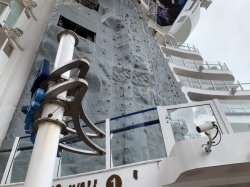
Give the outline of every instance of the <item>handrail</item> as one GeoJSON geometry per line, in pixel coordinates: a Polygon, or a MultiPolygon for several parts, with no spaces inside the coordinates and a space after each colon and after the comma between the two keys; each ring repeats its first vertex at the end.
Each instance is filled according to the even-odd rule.
{"type": "Polygon", "coordinates": [[[134,115],[141,113],[144,113],[149,111],[156,110],[156,107],[152,107],[154,108],[151,108],[139,111],[127,114],[115,117],[111,118],[110,119],[110,120],[114,120],[126,117],[134,115]]]}
{"type": "MultiPolygon", "coordinates": [[[[115,133],[124,131],[137,128],[144,126],[147,126],[152,125],[159,121],[158,119],[152,121],[141,123],[131,125],[128,129],[123,127],[123,128],[116,129],[111,131],[111,133],[115,133]]],[[[152,107],[154,108],[151,108],[135,112],[126,114],[125,115],[121,115],[116,117],[110,118],[110,122],[111,121],[127,117],[134,115],[151,111],[156,110],[156,107],[152,107]]],[[[21,147],[19,147],[16,149],[22,151],[24,150],[28,150],[33,148],[33,146],[25,146],[21,147]]],[[[6,148],[8,149],[0,149],[0,153],[3,152],[10,152],[11,150],[11,148],[6,148]]],[[[32,137],[28,135],[26,136],[19,137],[20,141],[22,139],[24,139],[32,137]]],[[[105,120],[103,120],[96,123],[94,124],[96,125],[100,124],[105,123],[105,120]]],[[[77,139],[73,142],[79,142],[80,140],[81,139],[77,139]]],[[[83,125],[82,128],[87,127],[86,125],[83,125]]]]}
{"type": "Polygon", "coordinates": [[[118,133],[134,129],[142,127],[150,126],[153,125],[158,124],[160,123],[159,119],[155,120],[154,120],[141,123],[135,124],[128,126],[116,129],[111,131],[112,134],[118,133]]]}

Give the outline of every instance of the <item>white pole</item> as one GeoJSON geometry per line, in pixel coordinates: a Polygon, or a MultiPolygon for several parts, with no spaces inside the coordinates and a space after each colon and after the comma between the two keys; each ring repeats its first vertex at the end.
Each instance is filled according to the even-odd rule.
{"type": "MultiPolygon", "coordinates": [[[[52,122],[44,122],[39,124],[35,142],[28,170],[25,181],[24,187],[51,187],[53,178],[55,162],[56,162],[56,156],[58,148],[59,138],[61,130],[61,126],[59,124],[52,122]]],[[[64,31],[59,34],[59,39],[60,41],[54,65],[54,70],[64,65],[69,61],[72,60],[75,45],[78,41],[76,34],[70,31],[64,31]]],[[[64,107],[58,104],[52,103],[44,105],[41,118],[46,118],[53,113],[51,119],[56,119],[60,121],[62,120],[64,111],[64,107]]],[[[67,72],[63,74],[65,78],[69,78],[71,72],[67,72]]],[[[66,92],[59,95],[65,97],[66,97],[66,92]]],[[[56,85],[50,85],[48,89],[52,88],[56,85]]]]}

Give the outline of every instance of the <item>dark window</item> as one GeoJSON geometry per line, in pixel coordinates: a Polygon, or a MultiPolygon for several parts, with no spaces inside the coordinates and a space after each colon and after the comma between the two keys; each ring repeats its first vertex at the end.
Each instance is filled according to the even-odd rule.
{"type": "Polygon", "coordinates": [[[86,7],[90,9],[98,11],[99,7],[99,4],[97,0],[76,0],[76,2],[81,4],[86,7]]]}
{"type": "Polygon", "coordinates": [[[3,50],[8,57],[10,57],[11,54],[13,50],[13,47],[9,41],[8,41],[3,50]]]}
{"type": "Polygon", "coordinates": [[[59,20],[57,25],[66,29],[74,31],[76,34],[92,42],[95,42],[95,39],[96,33],[93,32],[85,28],[70,20],[62,16],[60,16],[59,20]]]}

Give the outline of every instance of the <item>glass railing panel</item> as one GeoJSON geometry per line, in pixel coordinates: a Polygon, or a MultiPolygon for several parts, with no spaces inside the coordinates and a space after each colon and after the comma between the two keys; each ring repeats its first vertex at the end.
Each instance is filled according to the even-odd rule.
{"type": "Polygon", "coordinates": [[[186,59],[178,59],[172,58],[172,62],[175,64],[188,67],[197,69],[201,66],[203,66],[204,69],[211,70],[228,70],[228,68],[226,66],[219,63],[217,64],[204,63],[197,61],[190,61],[186,59]]]}
{"type": "Polygon", "coordinates": [[[236,113],[226,114],[228,120],[231,125],[234,132],[249,132],[250,130],[250,115],[248,114],[240,114],[240,115],[236,113]]]}
{"type": "MultiPolygon", "coordinates": [[[[1,182],[5,169],[8,161],[9,155],[10,157],[10,152],[11,150],[4,152],[0,152],[0,182],[1,182]]],[[[6,182],[8,181],[3,181],[6,182]]]]}
{"type": "Polygon", "coordinates": [[[223,66],[219,64],[211,64],[209,63],[204,65],[208,66],[207,67],[207,69],[216,70],[224,70],[223,66]]]}
{"type": "Polygon", "coordinates": [[[189,45],[179,44],[172,42],[173,43],[169,42],[166,42],[166,46],[167,45],[181,49],[189,51],[197,51],[197,50],[193,45],[189,45]]]}
{"type": "Polygon", "coordinates": [[[225,113],[229,113],[240,112],[240,113],[245,112],[250,112],[249,109],[250,111],[250,100],[219,100],[222,108],[223,108],[223,109],[225,113]]]}
{"type": "Polygon", "coordinates": [[[190,78],[189,78],[191,82],[193,88],[202,88],[200,83],[198,79],[190,78]]]}
{"type": "Polygon", "coordinates": [[[182,60],[177,59],[173,59],[172,62],[177,65],[185,66],[184,61],[182,60]]]}
{"type": "Polygon", "coordinates": [[[195,68],[199,67],[195,64],[195,62],[188,61],[184,61],[186,67],[195,68]]]}
{"type": "Polygon", "coordinates": [[[246,90],[250,90],[250,83],[239,83],[242,89],[243,90],[248,91],[246,90]]]}
{"type": "MultiPolygon", "coordinates": [[[[105,154],[103,155],[92,156],[86,155],[77,154],[69,151],[62,150],[61,157],[61,172],[58,176],[64,176],[78,174],[93,171],[104,169],[106,168],[105,158],[105,154]]],[[[67,145],[69,145],[69,146],[80,149],[85,150],[92,150],[85,144],[81,141],[73,143],[67,145]]],[[[99,145],[105,149],[105,138],[101,138],[103,139],[95,139],[94,142],[99,145]]]]}
{"type": "Polygon", "coordinates": [[[191,83],[189,79],[186,77],[182,76],[178,76],[180,80],[180,83],[184,86],[191,87],[193,86],[189,83],[191,83]]]}
{"type": "Polygon", "coordinates": [[[225,82],[223,81],[213,80],[213,84],[216,90],[221,91],[228,91],[229,90],[225,82]]]}
{"type": "Polygon", "coordinates": [[[204,83],[203,85],[202,83],[202,88],[206,90],[215,90],[214,86],[210,83],[204,83]]]}
{"type": "Polygon", "coordinates": [[[219,100],[219,101],[224,112],[227,118],[227,119],[231,126],[234,132],[246,132],[250,131],[250,101],[248,100],[219,100]]]}
{"type": "Polygon", "coordinates": [[[23,182],[25,179],[28,167],[28,166],[31,156],[33,146],[34,145],[30,142],[29,137],[22,137],[24,138],[20,138],[18,142],[13,144],[14,147],[13,150],[17,150],[10,155],[9,154],[10,157],[6,159],[5,157],[5,161],[7,164],[7,161],[9,158],[12,164],[7,167],[5,167],[3,171],[6,170],[7,172],[7,176],[5,176],[4,181],[5,184],[21,182],[23,182]]]}
{"type": "Polygon", "coordinates": [[[207,64],[203,64],[201,65],[205,68],[203,69],[210,69],[210,66],[207,64]]]}
{"type": "Polygon", "coordinates": [[[202,86],[202,89],[211,90],[215,90],[215,89],[211,81],[209,80],[205,80],[201,79],[200,82],[202,86]]]}
{"type": "Polygon", "coordinates": [[[13,166],[10,173],[10,183],[24,182],[27,173],[28,167],[32,152],[32,149],[27,149],[29,150],[18,150],[15,154],[15,158],[13,164],[13,166]]]}
{"type": "Polygon", "coordinates": [[[179,74],[178,78],[180,79],[180,83],[184,86],[186,86],[201,89],[209,90],[226,91],[230,91],[233,89],[240,91],[246,90],[244,91],[250,90],[250,83],[232,83],[229,81],[210,80],[200,79],[192,78],[181,76],[179,74]]]}
{"type": "Polygon", "coordinates": [[[141,127],[124,131],[119,132],[112,135],[111,142],[111,148],[112,162],[114,167],[117,166],[149,160],[166,157],[166,152],[159,120],[154,120],[152,121],[144,122],[141,127]],[[144,125],[151,125],[149,126],[142,126],[144,125]]]}
{"type": "Polygon", "coordinates": [[[7,26],[10,28],[14,27],[17,22],[17,21],[22,13],[24,8],[23,7],[20,3],[15,0],[12,0],[11,3],[11,7],[10,12],[6,21],[7,26]]]}
{"type": "Polygon", "coordinates": [[[204,124],[207,121],[212,121],[217,123],[217,121],[210,106],[211,105],[204,105],[200,106],[197,106],[181,108],[174,109],[168,110],[169,119],[173,132],[176,143],[177,142],[188,139],[199,138],[205,136],[205,134],[203,133],[198,133],[196,130],[196,126],[204,124]]]}
{"type": "Polygon", "coordinates": [[[197,51],[195,47],[190,45],[186,45],[178,44],[177,45],[178,48],[190,51],[197,51]]]}
{"type": "Polygon", "coordinates": [[[244,89],[240,86],[240,85],[236,83],[237,84],[233,83],[227,83],[227,86],[229,90],[234,89],[240,91],[244,89]]]}
{"type": "Polygon", "coordinates": [[[163,140],[162,134],[159,122],[158,114],[156,108],[152,108],[147,110],[141,111],[132,115],[126,115],[120,118],[115,118],[111,119],[110,123],[111,133],[111,150],[113,166],[117,166],[148,160],[159,158],[166,156],[165,146],[163,140]]]}
{"type": "MultiPolygon", "coordinates": [[[[106,167],[105,158],[105,154],[100,156],[94,156],[84,155],[73,153],[68,151],[62,150],[61,155],[61,172],[59,176],[64,176],[77,174],[82,173],[99,170],[107,168],[106,167]]],[[[67,143],[67,145],[76,148],[84,150],[92,150],[90,147],[85,144],[82,140],[78,139],[75,140],[67,143]]],[[[105,149],[106,143],[105,137],[103,138],[98,138],[92,139],[95,143],[105,149]]],[[[101,122],[95,124],[105,132],[105,121],[101,122]]],[[[86,132],[93,133],[89,128],[85,127],[82,129],[86,132]]]]}
{"type": "Polygon", "coordinates": [[[188,81],[183,80],[180,82],[182,86],[193,87],[191,86],[189,81],[188,81]]]}

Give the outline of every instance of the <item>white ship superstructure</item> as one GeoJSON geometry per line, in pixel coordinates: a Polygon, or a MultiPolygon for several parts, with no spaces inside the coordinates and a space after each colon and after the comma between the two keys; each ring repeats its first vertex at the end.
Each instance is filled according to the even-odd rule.
{"type": "MultiPolygon", "coordinates": [[[[219,62],[207,62],[195,46],[184,43],[198,22],[201,8],[209,8],[211,0],[164,1],[144,0],[138,1],[128,0],[128,7],[132,6],[137,8],[148,27],[165,59],[166,67],[170,68],[189,103],[163,106],[157,105],[153,107],[101,120],[93,125],[81,107],[82,92],[86,92],[88,84],[84,79],[88,71],[88,57],[71,60],[74,52],[85,47],[77,47],[78,40],[76,35],[71,31],[65,31],[57,37],[60,42],[56,58],[57,66],[44,81],[48,83],[48,87],[41,104],[55,105],[52,113],[46,112],[39,117],[32,115],[33,121],[37,129],[44,128],[44,123],[52,123],[60,126],[57,135],[62,127],[60,138],[55,138],[49,130],[40,134],[35,146],[29,141],[33,134],[14,138],[14,143],[12,148],[0,148],[0,167],[1,187],[7,186],[20,187],[51,185],[55,187],[120,187],[124,186],[167,187],[244,187],[250,186],[250,160],[249,155],[250,127],[250,83],[236,81],[234,76],[225,63],[219,62]],[[96,166],[87,168],[87,172],[82,172],[82,165],[69,165],[75,161],[72,155],[81,153],[83,158],[94,157],[96,166]],[[46,158],[50,161],[44,165],[45,158],[42,153],[51,149],[51,155],[46,158]],[[133,143],[125,145],[124,136],[133,143]],[[48,172],[35,172],[38,167],[42,171],[50,168],[48,172]],[[78,124],[78,117],[86,123],[78,124]],[[52,148],[52,143],[55,148],[59,140],[59,149],[52,148]],[[67,168],[71,169],[72,173],[67,174],[67,168]],[[29,164],[33,147],[31,166],[29,164]],[[29,166],[29,171],[25,181],[26,172],[29,166]],[[68,72],[76,67],[72,74],[68,72]],[[60,117],[54,119],[54,113],[60,117]],[[124,142],[124,148],[121,148],[121,142],[124,142]],[[86,150],[90,146],[94,151],[86,150]],[[75,76],[79,69],[79,75],[75,76]],[[78,144],[83,140],[84,144],[78,144]]],[[[109,28],[112,22],[120,22],[113,17],[113,12],[108,10],[108,6],[112,6],[112,1],[106,0],[107,4],[93,0],[69,1],[21,0],[0,0],[0,86],[0,110],[1,116],[0,146],[3,142],[25,85],[44,33],[50,19],[56,19],[56,14],[52,13],[56,3],[62,3],[65,7],[73,5],[82,6],[91,11],[102,11],[103,19],[97,20],[106,23],[109,28]]],[[[87,42],[96,42],[97,38],[92,30],[84,29],[61,14],[57,26],[73,30],[80,37],[85,38],[87,42]]],[[[42,68],[36,67],[35,70],[40,72],[42,68]]],[[[129,74],[125,74],[124,79],[128,79],[129,74]]],[[[109,38],[104,38],[103,43],[107,42],[109,38]]],[[[120,37],[113,37],[114,42],[120,37]]],[[[124,11],[122,6],[118,11],[124,11]]],[[[102,53],[108,53],[106,48],[102,53]]],[[[121,38],[122,41],[131,39],[121,38]]],[[[125,47],[121,45],[116,48],[125,47]]],[[[34,106],[32,101],[30,106],[34,106]]],[[[162,85],[166,87],[171,85],[162,85]]]]}

